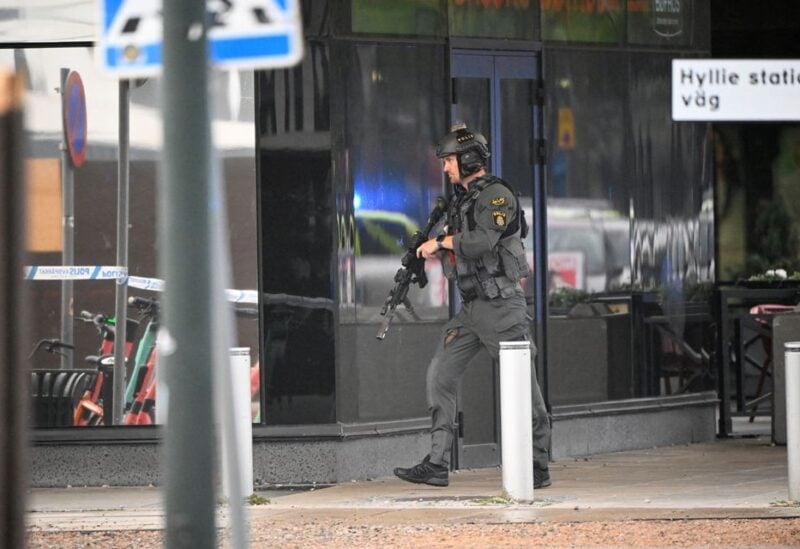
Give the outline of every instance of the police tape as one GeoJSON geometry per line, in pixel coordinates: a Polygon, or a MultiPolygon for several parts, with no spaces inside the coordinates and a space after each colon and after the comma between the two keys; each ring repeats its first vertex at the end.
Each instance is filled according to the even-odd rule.
{"type": "MultiPolygon", "coordinates": [[[[166,284],[162,279],[132,276],[127,276],[127,268],[114,266],[34,266],[25,267],[25,280],[50,281],[79,280],[120,280],[129,287],[149,291],[163,292],[166,284]]],[[[258,292],[254,290],[244,290],[226,289],[227,300],[233,303],[258,304],[258,292]]]]}
{"type": "MultiPolygon", "coordinates": [[[[165,283],[162,279],[130,276],[127,281],[129,287],[145,290],[163,292],[165,287],[165,283]]],[[[254,290],[244,290],[226,289],[227,300],[233,303],[258,304],[258,293],[254,290]]]]}
{"type": "Polygon", "coordinates": [[[34,266],[25,267],[25,280],[111,280],[123,278],[127,277],[127,268],[116,266],[34,266]]]}

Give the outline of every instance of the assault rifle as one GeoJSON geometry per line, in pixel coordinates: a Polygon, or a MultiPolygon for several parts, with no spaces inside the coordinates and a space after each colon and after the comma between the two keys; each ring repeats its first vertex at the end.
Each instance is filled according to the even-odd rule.
{"type": "Polygon", "coordinates": [[[402,303],[414,317],[418,318],[408,297],[410,283],[417,283],[421,289],[429,283],[424,268],[425,259],[417,257],[417,248],[429,239],[429,233],[438,222],[447,209],[447,201],[442,197],[437,197],[436,205],[431,212],[426,225],[423,230],[415,232],[408,243],[407,249],[401,260],[402,267],[396,273],[394,277],[395,285],[390,291],[385,300],[380,313],[384,318],[376,335],[377,339],[384,340],[397,307],[402,303]]]}

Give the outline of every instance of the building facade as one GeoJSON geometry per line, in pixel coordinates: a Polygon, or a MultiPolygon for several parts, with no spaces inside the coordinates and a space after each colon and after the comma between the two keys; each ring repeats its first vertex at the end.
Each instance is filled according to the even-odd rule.
{"type": "MultiPolygon", "coordinates": [[[[238,289],[258,290],[259,320],[238,320],[239,345],[250,347],[256,371],[253,390],[256,483],[329,482],[386,475],[394,464],[412,462],[425,453],[428,418],[424,391],[425,371],[443,325],[458,305],[439,265],[427,262],[428,286],[410,290],[414,313],[400,307],[385,340],[376,339],[381,309],[409,237],[424,224],[437,196],[451,192],[432,151],[452,123],[465,122],[489,138],[492,171],[516,186],[532,230],[525,243],[534,275],[526,283],[538,352],[536,372],[553,416],[553,458],[714,438],[717,378],[712,361],[702,353],[711,348],[708,295],[715,278],[713,144],[710,124],[671,122],[671,59],[710,56],[710,8],[707,2],[655,0],[411,0],[338,2],[315,0],[301,2],[306,42],[303,63],[288,70],[212,72],[213,134],[228,197],[234,283],[238,289]]],[[[85,23],[74,27],[39,22],[64,16],[39,8],[19,7],[4,14],[7,34],[0,56],[29,79],[29,247],[32,264],[60,265],[63,252],[61,198],[58,69],[79,70],[86,84],[89,131],[87,161],[75,171],[75,265],[114,265],[118,84],[100,71],[92,58],[95,28],[93,2],[78,3],[69,20],[85,23]]],[[[44,423],[35,430],[34,466],[42,483],[126,484],[157,481],[158,426],[79,427],[44,423]],[[88,464],[102,447],[104,467],[65,469],[64,460],[88,464]]],[[[159,80],[136,81],[131,94],[131,275],[157,277],[155,228],[160,146],[159,80]]],[[[500,462],[498,373],[487,357],[477,358],[463,380],[459,402],[459,436],[452,461],[460,467],[494,466],[500,462]]],[[[58,333],[61,286],[56,282],[34,282],[37,339],[58,333]]],[[[113,306],[113,282],[75,282],[74,309],[107,313],[113,306]]],[[[93,328],[76,325],[74,367],[98,345],[93,328]]],[[[153,297],[149,291],[131,288],[132,294],[153,297]]],[[[46,369],[46,355],[31,367],[46,369]]]]}

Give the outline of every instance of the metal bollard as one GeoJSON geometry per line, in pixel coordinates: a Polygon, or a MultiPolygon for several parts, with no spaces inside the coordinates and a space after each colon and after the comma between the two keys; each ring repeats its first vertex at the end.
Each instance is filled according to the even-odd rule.
{"type": "MultiPolygon", "coordinates": [[[[243,497],[248,497],[253,494],[253,461],[252,438],[251,391],[250,370],[251,364],[249,347],[230,348],[231,377],[233,388],[233,406],[234,426],[238,448],[236,454],[238,460],[241,485],[241,493],[243,497]]],[[[223,494],[230,499],[231,491],[228,481],[228,453],[222,450],[223,476],[223,494]]]]}
{"type": "Polygon", "coordinates": [[[533,501],[534,492],[533,483],[532,412],[530,341],[514,341],[512,342],[500,342],[499,362],[500,366],[501,434],[502,479],[504,492],[511,498],[522,501],[533,501]]]}
{"type": "Polygon", "coordinates": [[[800,342],[788,342],[784,344],[785,354],[786,433],[787,448],[788,478],[788,493],[790,501],[800,501],[800,342]]]}

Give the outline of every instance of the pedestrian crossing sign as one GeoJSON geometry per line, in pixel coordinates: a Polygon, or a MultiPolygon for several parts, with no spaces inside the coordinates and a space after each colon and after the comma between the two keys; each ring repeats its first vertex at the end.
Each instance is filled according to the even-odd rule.
{"type": "MultiPolygon", "coordinates": [[[[207,19],[209,54],[209,62],[217,67],[238,68],[276,68],[292,66],[301,61],[303,38],[298,0],[207,0],[207,19]]],[[[162,0],[99,0],[100,11],[99,22],[100,33],[97,51],[98,61],[103,69],[122,79],[157,75],[162,67],[162,0]]]]}

